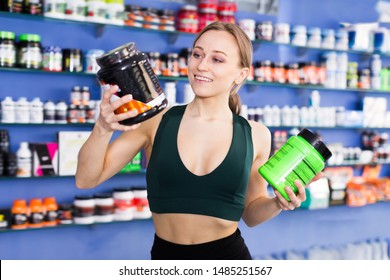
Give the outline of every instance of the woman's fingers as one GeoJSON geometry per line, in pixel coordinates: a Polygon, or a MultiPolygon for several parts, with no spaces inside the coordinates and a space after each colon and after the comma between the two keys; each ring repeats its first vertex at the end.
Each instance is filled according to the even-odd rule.
{"type": "Polygon", "coordinates": [[[306,200],[306,194],[305,189],[301,182],[297,179],[294,183],[298,190],[298,192],[296,195],[293,190],[290,186],[285,187],[285,191],[289,197],[290,201],[287,201],[276,189],[274,192],[277,198],[278,198],[279,204],[282,210],[293,210],[300,207],[302,202],[306,200]]]}

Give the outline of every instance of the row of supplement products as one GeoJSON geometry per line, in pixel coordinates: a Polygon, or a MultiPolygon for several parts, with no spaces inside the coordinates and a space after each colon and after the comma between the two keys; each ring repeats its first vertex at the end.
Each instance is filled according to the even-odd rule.
{"type": "Polygon", "coordinates": [[[89,87],[85,86],[84,87],[74,86],[70,94],[70,103],[63,101],[55,102],[51,100],[47,100],[44,102],[38,97],[33,98],[30,102],[26,97],[20,97],[15,101],[11,96],[7,96],[0,102],[0,123],[45,123],[52,124],[57,123],[61,124],[66,123],[94,123],[95,121],[96,111],[98,111],[100,102],[99,100],[90,100],[90,94],[89,87]]]}
{"type": "Polygon", "coordinates": [[[147,198],[146,188],[142,187],[123,187],[116,188],[111,191],[92,195],[76,195],[72,203],[57,203],[56,198],[52,196],[43,198],[15,199],[12,204],[11,209],[7,211],[0,212],[0,227],[6,228],[17,229],[35,228],[55,226],[62,224],[83,224],[104,223],[116,221],[129,221],[135,219],[149,219],[151,215],[147,198]]]}

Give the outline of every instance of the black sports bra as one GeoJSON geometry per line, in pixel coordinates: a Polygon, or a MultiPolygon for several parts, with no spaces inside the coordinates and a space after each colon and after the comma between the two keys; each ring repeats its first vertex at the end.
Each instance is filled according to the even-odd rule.
{"type": "Polygon", "coordinates": [[[151,211],[157,213],[183,213],[198,214],[217,217],[228,220],[239,221],[244,210],[247,187],[253,159],[253,147],[250,124],[243,117],[233,114],[233,139],[227,155],[221,164],[209,174],[199,176],[192,173],[182,163],[177,146],[178,131],[186,106],[186,105],[173,107],[164,114],[157,130],[150,160],[147,169],[147,184],[148,198],[151,211]]]}

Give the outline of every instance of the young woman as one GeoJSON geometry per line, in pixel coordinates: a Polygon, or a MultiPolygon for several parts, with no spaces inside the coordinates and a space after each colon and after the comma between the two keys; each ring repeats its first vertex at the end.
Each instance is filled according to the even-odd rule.
{"type": "Polygon", "coordinates": [[[119,89],[114,85],[103,95],[100,114],[91,134],[79,153],[76,183],[79,188],[93,188],[114,175],[143,148],[148,159],[147,174],[147,188],[149,201],[156,233],[151,253],[152,259],[252,259],[238,228],[238,222],[242,218],[249,227],[257,225],[277,215],[283,210],[292,210],[297,207],[306,199],[304,187],[297,181],[299,192],[296,196],[289,187],[285,188],[292,202],[287,201],[275,190],[276,196],[271,198],[267,193],[267,184],[257,171],[269,158],[271,139],[269,130],[262,124],[247,120],[240,116],[240,103],[237,91],[247,78],[252,60],[252,47],[250,39],[237,25],[216,22],[209,25],[199,33],[194,42],[193,49],[188,65],[188,78],[195,94],[194,100],[187,105],[171,107],[141,124],[133,126],[120,126],[119,121],[135,116],[137,112],[129,112],[117,115],[113,111],[133,98],[130,94],[110,104],[110,97],[119,89]],[[112,142],[111,138],[116,129],[124,132],[112,142]]]}

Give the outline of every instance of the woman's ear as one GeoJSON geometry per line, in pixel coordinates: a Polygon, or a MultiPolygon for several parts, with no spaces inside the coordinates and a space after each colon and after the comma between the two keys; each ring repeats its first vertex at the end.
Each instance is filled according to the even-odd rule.
{"type": "Polygon", "coordinates": [[[235,83],[238,85],[239,85],[248,77],[250,69],[246,67],[240,70],[240,74],[239,74],[238,78],[235,79],[235,83]]]}

